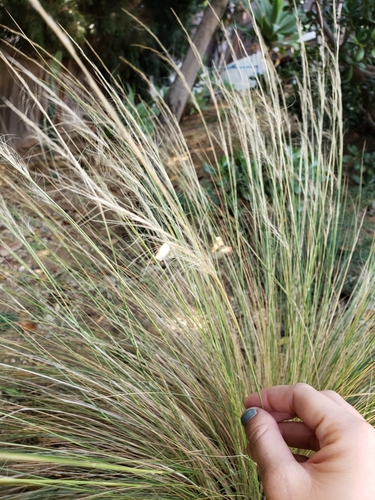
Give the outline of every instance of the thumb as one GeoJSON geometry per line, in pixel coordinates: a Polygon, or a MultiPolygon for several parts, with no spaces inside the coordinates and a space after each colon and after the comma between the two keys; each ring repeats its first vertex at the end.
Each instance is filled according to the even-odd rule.
{"type": "Polygon", "coordinates": [[[282,436],[276,421],[268,412],[260,408],[252,408],[246,409],[241,418],[249,444],[251,458],[257,463],[265,492],[268,498],[274,498],[274,495],[278,495],[277,498],[285,498],[280,495],[282,487],[280,483],[282,480],[285,487],[288,488],[287,483],[289,478],[296,477],[296,467],[300,468],[289,448],[282,436]]]}

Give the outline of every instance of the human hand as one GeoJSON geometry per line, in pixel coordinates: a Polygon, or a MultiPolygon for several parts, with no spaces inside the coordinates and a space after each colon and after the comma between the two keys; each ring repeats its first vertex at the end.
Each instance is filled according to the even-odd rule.
{"type": "Polygon", "coordinates": [[[245,411],[242,418],[249,444],[250,455],[257,464],[267,499],[274,500],[375,500],[375,429],[350,405],[336,393],[332,391],[318,391],[306,384],[271,387],[261,390],[262,404],[257,393],[245,398],[245,408],[255,409],[245,411]],[[293,455],[288,446],[316,452],[309,458],[302,455],[293,455]],[[303,422],[284,422],[298,416],[303,422]]]}

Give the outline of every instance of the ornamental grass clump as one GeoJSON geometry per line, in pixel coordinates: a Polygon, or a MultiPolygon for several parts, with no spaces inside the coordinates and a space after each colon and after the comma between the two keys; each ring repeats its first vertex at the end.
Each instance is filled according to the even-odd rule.
{"type": "Polygon", "coordinates": [[[218,204],[214,204],[198,180],[186,142],[163,105],[159,103],[164,129],[151,136],[114,82],[112,86],[98,73],[83,84],[68,73],[53,74],[60,90],[39,80],[3,53],[2,60],[44,116],[43,127],[31,124],[39,145],[25,160],[3,140],[0,151],[3,168],[0,225],[22,248],[7,247],[10,256],[2,262],[0,301],[8,327],[0,332],[0,464],[1,500],[162,498],[167,499],[262,499],[255,464],[249,459],[240,420],[245,395],[272,384],[309,383],[320,389],[335,389],[372,422],[374,418],[373,386],[375,334],[374,313],[374,262],[368,259],[350,297],[343,299],[341,294],[361,221],[353,214],[353,226],[342,227],[346,196],[341,177],[342,151],[341,95],[337,56],[323,46],[319,65],[299,83],[302,108],[299,133],[292,136],[289,117],[274,70],[269,66],[266,81],[257,91],[238,94],[219,78],[207,82],[217,114],[217,128],[206,128],[214,150],[219,143],[231,166],[239,150],[248,168],[246,201],[238,199],[235,169],[229,169],[230,203],[217,186],[218,204]],[[65,121],[56,124],[46,112],[38,92],[31,91],[30,78],[64,114],[65,121]],[[60,96],[67,96],[75,102],[74,112],[60,96]],[[312,103],[312,86],[319,99],[312,103]],[[298,162],[293,153],[299,147],[298,162]]]}

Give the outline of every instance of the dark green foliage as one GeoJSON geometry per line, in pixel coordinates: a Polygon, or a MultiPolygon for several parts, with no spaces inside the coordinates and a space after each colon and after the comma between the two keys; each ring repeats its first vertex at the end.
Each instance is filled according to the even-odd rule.
{"type": "Polygon", "coordinates": [[[240,151],[235,154],[234,159],[228,159],[225,155],[220,158],[217,163],[217,168],[205,163],[204,166],[205,171],[211,176],[211,180],[207,180],[204,184],[208,194],[213,201],[218,205],[220,204],[220,198],[225,198],[225,203],[231,210],[238,209],[241,211],[241,207],[245,201],[249,201],[249,181],[250,181],[247,163],[244,152],[240,151]]]}
{"type": "MultiPolygon", "coordinates": [[[[275,184],[270,173],[271,165],[259,165],[255,159],[251,159],[250,164],[248,159],[242,151],[238,151],[233,159],[229,159],[224,155],[218,160],[217,169],[206,163],[204,167],[205,171],[210,174],[211,179],[205,181],[204,185],[208,194],[216,204],[220,204],[220,200],[224,198],[227,206],[233,211],[241,211],[243,206],[251,204],[250,192],[251,192],[250,184],[255,182],[259,185],[259,189],[263,189],[266,197],[270,203],[282,195],[281,183],[275,184]]],[[[321,184],[325,179],[325,169],[319,166],[317,159],[309,158],[306,166],[300,147],[286,150],[285,156],[292,165],[295,173],[293,183],[290,187],[295,196],[296,205],[300,211],[304,203],[308,202],[309,194],[306,190],[306,183],[321,184]]]]}
{"type": "Polygon", "coordinates": [[[350,187],[348,199],[348,203],[345,210],[341,214],[339,226],[339,252],[336,258],[349,262],[348,272],[344,284],[342,292],[343,296],[350,296],[355,288],[357,284],[364,266],[369,257],[374,251],[374,243],[375,187],[374,183],[366,185],[363,182],[363,186],[355,185],[350,187]],[[354,228],[360,228],[358,236],[355,235],[354,228]],[[358,239],[353,247],[356,238],[358,239]]]}
{"type": "MultiPolygon", "coordinates": [[[[298,42],[299,38],[297,28],[297,16],[300,12],[295,12],[287,0],[256,0],[253,4],[253,12],[256,23],[266,43],[270,47],[277,47],[279,48],[292,46],[298,48],[298,42]]],[[[243,0],[244,5],[250,10],[250,4],[249,0],[243,0]]]]}
{"type": "Polygon", "coordinates": [[[0,332],[8,329],[18,320],[18,316],[14,314],[10,313],[8,313],[0,312],[0,332]]]}
{"type": "MultiPolygon", "coordinates": [[[[300,8],[297,13],[304,32],[315,30],[323,34],[331,49],[335,52],[338,45],[342,83],[342,98],[344,118],[346,125],[351,126],[366,121],[375,129],[375,2],[371,0],[346,0],[342,2],[335,2],[331,1],[319,2],[320,9],[313,5],[307,12],[300,8]]],[[[282,52],[283,46],[293,47],[295,52],[290,51],[284,61],[282,60],[278,70],[285,81],[293,81],[293,75],[301,81],[302,71],[299,63],[300,59],[297,29],[294,15],[288,9],[289,3],[282,0],[255,0],[252,4],[255,20],[266,43],[269,48],[277,46],[282,52]]],[[[307,50],[311,71],[319,62],[319,44],[313,42],[307,50]]],[[[298,93],[296,87],[289,103],[294,105],[294,109],[298,114],[298,93]]],[[[248,7],[250,0],[242,0],[243,5],[248,7]]]]}
{"type": "Polygon", "coordinates": [[[319,13],[310,12],[308,18],[323,29],[324,35],[333,49],[339,44],[340,65],[342,80],[342,85],[344,117],[348,124],[355,124],[361,122],[365,118],[375,129],[375,4],[373,0],[347,0],[342,3],[342,9],[337,20],[340,31],[340,38],[335,33],[335,14],[333,1],[323,3],[322,17],[319,13]]]}
{"type": "Polygon", "coordinates": [[[374,185],[375,181],[375,152],[364,151],[359,149],[356,145],[347,145],[348,154],[343,157],[343,161],[349,176],[356,184],[369,186],[370,185],[374,185]]]}
{"type": "MultiPolygon", "coordinates": [[[[159,46],[152,36],[124,11],[126,10],[135,16],[149,28],[172,55],[178,58],[184,54],[187,46],[186,36],[176,17],[189,29],[192,21],[192,13],[202,5],[203,0],[182,0],[178,2],[171,0],[145,0],[141,2],[133,0],[55,0],[42,0],[42,4],[46,9],[63,27],[75,41],[93,59],[90,45],[104,63],[97,62],[100,69],[105,65],[114,76],[125,82],[135,81],[136,77],[132,68],[120,59],[121,56],[147,75],[151,75],[157,80],[168,75],[169,69],[149,48],[160,50],[159,46]]],[[[26,36],[53,54],[60,50],[64,50],[60,43],[32,8],[26,0],[0,0],[0,23],[16,30],[18,25],[26,36]]],[[[2,28],[0,32],[0,37],[9,41],[22,50],[31,50],[28,42],[2,28]]]]}
{"type": "MultiPolygon", "coordinates": [[[[61,45],[51,31],[31,6],[27,0],[0,0],[0,24],[11,28],[17,31],[20,28],[24,34],[34,42],[52,53],[62,49],[61,45]]],[[[79,45],[83,45],[87,31],[88,25],[79,10],[79,0],[42,0],[42,5],[46,8],[50,15],[57,20],[79,45]]],[[[15,36],[2,27],[0,33],[0,37],[10,42],[21,50],[30,49],[29,43],[19,36],[15,36]]]]}

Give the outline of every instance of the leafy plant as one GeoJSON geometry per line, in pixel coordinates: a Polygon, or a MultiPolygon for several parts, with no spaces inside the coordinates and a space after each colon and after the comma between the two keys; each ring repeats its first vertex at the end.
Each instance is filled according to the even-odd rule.
{"type": "Polygon", "coordinates": [[[293,47],[298,50],[299,46],[299,37],[297,27],[298,12],[293,9],[286,0],[257,0],[250,5],[250,1],[246,0],[244,4],[247,9],[252,12],[256,23],[267,46],[271,48],[276,47],[280,48],[293,47]]]}
{"type": "Polygon", "coordinates": [[[364,117],[372,128],[375,128],[375,109],[374,105],[375,85],[375,51],[374,47],[375,35],[375,3],[371,0],[348,0],[339,5],[332,2],[326,2],[319,6],[319,9],[311,10],[308,14],[309,19],[321,28],[327,41],[333,49],[339,49],[342,80],[344,115],[350,124],[357,123],[364,117]],[[339,32],[335,32],[336,22],[339,26],[339,32]]]}
{"type": "Polygon", "coordinates": [[[198,89],[195,85],[192,90],[192,98],[188,101],[187,108],[187,113],[190,115],[195,114],[199,110],[204,111],[208,109],[208,105],[210,100],[210,93],[206,86],[200,86],[198,89]]]}
{"type": "MultiPolygon", "coordinates": [[[[245,153],[241,151],[235,153],[231,161],[225,155],[219,158],[215,167],[206,163],[204,165],[205,171],[210,174],[212,180],[204,184],[210,198],[219,206],[221,201],[224,196],[224,204],[241,212],[251,199],[250,193],[252,180],[256,178],[259,183],[259,189],[264,189],[264,194],[270,203],[282,197],[282,183],[274,183],[273,177],[269,175],[269,165],[260,164],[251,156],[251,152],[245,153]]],[[[285,151],[285,158],[295,173],[292,186],[293,192],[296,196],[295,201],[302,211],[304,204],[309,202],[310,193],[306,188],[306,183],[313,181],[322,185],[325,181],[326,169],[320,165],[316,158],[312,158],[309,154],[306,159],[301,148],[287,147],[285,151]]]]}
{"type": "MultiPolygon", "coordinates": [[[[201,111],[209,109],[210,101],[212,104],[212,92],[215,92],[215,96],[221,96],[221,85],[218,87],[215,74],[216,73],[209,68],[205,68],[204,71],[200,71],[196,82],[192,89],[190,98],[187,104],[187,113],[191,115],[201,111]]],[[[225,82],[225,87],[229,88],[231,84],[229,82],[225,82]]]]}
{"type": "MultiPolygon", "coordinates": [[[[243,152],[235,152],[234,158],[230,160],[224,155],[219,158],[215,167],[207,163],[204,164],[204,169],[212,178],[211,182],[206,183],[205,187],[210,198],[218,205],[220,204],[220,197],[224,197],[224,204],[228,205],[233,210],[236,205],[240,205],[244,201],[249,200],[249,178],[247,162],[243,152]]],[[[237,207],[241,210],[241,206],[237,207]]]]}
{"type": "MultiPolygon", "coordinates": [[[[156,34],[165,47],[169,48],[174,57],[178,58],[183,56],[188,46],[186,37],[178,18],[188,31],[191,26],[194,13],[199,11],[204,4],[204,0],[181,0],[177,3],[173,0],[146,0],[139,4],[131,0],[111,0],[110,4],[105,0],[42,0],[41,2],[55,20],[59,22],[80,48],[91,59],[97,54],[96,64],[109,80],[111,74],[123,82],[138,83],[138,93],[143,94],[145,89],[144,82],[137,72],[131,68],[134,67],[148,75],[152,75],[159,83],[168,76],[171,68],[155,53],[160,47],[153,37],[127,14],[125,10],[132,12],[156,34]],[[121,63],[120,57],[124,58],[129,64],[121,63]]],[[[2,0],[0,7],[0,39],[4,39],[22,51],[33,55],[33,49],[25,37],[14,34],[5,28],[20,29],[31,40],[38,44],[52,54],[62,50],[66,62],[72,56],[33,8],[29,0],[2,0]]]]}
{"type": "MultiPolygon", "coordinates": [[[[129,114],[133,117],[135,121],[139,126],[143,133],[148,134],[152,134],[154,130],[155,126],[155,119],[158,115],[159,111],[155,103],[150,105],[143,100],[137,93],[134,88],[128,85],[126,94],[123,100],[123,106],[129,114]]],[[[128,119],[129,118],[125,118],[125,124],[128,119]]]]}
{"type": "Polygon", "coordinates": [[[375,180],[375,152],[371,152],[364,150],[361,151],[356,145],[347,145],[347,147],[349,154],[343,156],[344,165],[348,172],[351,179],[357,184],[367,186],[374,184],[375,180]]]}
{"type": "Polygon", "coordinates": [[[8,313],[0,312],[0,332],[1,332],[8,329],[17,321],[18,317],[12,313],[8,313]]]}

